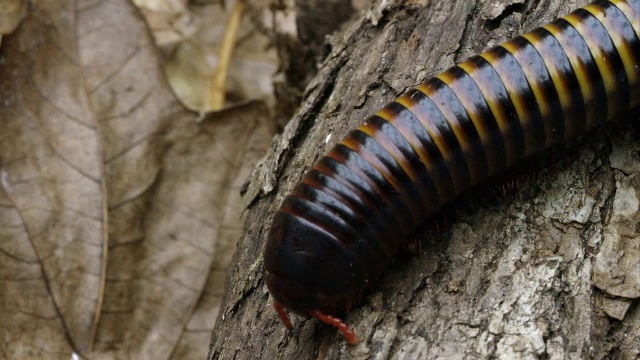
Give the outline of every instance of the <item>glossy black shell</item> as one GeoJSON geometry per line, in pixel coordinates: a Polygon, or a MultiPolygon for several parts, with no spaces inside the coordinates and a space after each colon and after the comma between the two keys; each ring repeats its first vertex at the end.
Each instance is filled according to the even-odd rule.
{"type": "Polygon", "coordinates": [[[350,133],[311,169],[285,200],[275,216],[264,254],[267,286],[274,299],[288,309],[306,315],[315,309],[331,314],[376,280],[428,216],[475,184],[533,154],[571,139],[626,110],[639,105],[640,21],[640,0],[595,2],[551,23],[472,58],[425,82],[389,104],[350,133]]]}

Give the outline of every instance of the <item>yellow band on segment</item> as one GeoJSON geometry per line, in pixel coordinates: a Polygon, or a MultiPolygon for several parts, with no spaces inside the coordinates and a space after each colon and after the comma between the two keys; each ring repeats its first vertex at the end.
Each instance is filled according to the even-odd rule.
{"type": "Polygon", "coordinates": [[[367,162],[374,168],[384,177],[386,181],[390,183],[397,192],[401,191],[399,181],[388,171],[387,171],[386,167],[380,160],[358,141],[354,137],[349,136],[344,139],[341,143],[352,150],[357,153],[367,162]]]}
{"type": "MultiPolygon", "coordinates": [[[[392,204],[389,198],[389,194],[383,191],[379,187],[360,167],[354,166],[348,166],[349,170],[351,171],[379,195],[383,198],[383,200],[389,204],[392,204]]],[[[362,153],[358,150],[361,146],[355,139],[349,136],[340,143],[359,154],[368,162],[362,153]]],[[[339,163],[344,165],[347,159],[337,151],[335,147],[326,155],[339,163]]],[[[409,230],[412,226],[412,224],[408,224],[404,218],[398,218],[398,223],[405,237],[409,234],[409,230]]],[[[346,181],[347,186],[351,189],[355,189],[361,199],[367,199],[366,195],[356,188],[350,182],[346,181]]],[[[333,169],[328,169],[327,173],[329,174],[333,173],[333,169]]],[[[366,202],[371,206],[376,206],[367,200],[366,202]]]]}
{"type": "MultiPolygon", "coordinates": [[[[348,168],[357,176],[364,182],[373,189],[375,189],[378,193],[382,193],[376,184],[368,177],[359,167],[355,167],[349,166],[348,168]]],[[[333,159],[339,163],[344,165],[347,159],[339,153],[334,146],[326,156],[333,159]]],[[[355,140],[348,136],[342,144],[346,146],[352,150],[356,151],[354,147],[357,149],[360,145],[356,143],[350,145],[346,142],[355,142],[355,140]]],[[[327,174],[332,174],[333,170],[329,168],[327,174]]],[[[357,192],[361,193],[360,191],[357,192]]],[[[352,187],[352,185],[349,186],[352,187]]]]}
{"type": "MultiPolygon", "coordinates": [[[[456,164],[457,164],[453,151],[447,143],[443,135],[435,124],[430,119],[426,119],[423,114],[415,110],[414,102],[416,101],[412,98],[407,100],[402,98],[395,100],[408,109],[410,109],[425,129],[433,142],[442,156],[444,161],[452,172],[451,177],[454,183],[454,192],[459,193],[465,190],[464,185],[460,183],[460,177],[455,173],[457,168],[456,164]]],[[[443,192],[444,188],[439,187],[442,194],[443,192]]],[[[421,92],[425,95],[424,91],[421,92]]]]}
{"type": "MultiPolygon", "coordinates": [[[[549,104],[549,100],[544,92],[542,84],[540,82],[541,79],[537,78],[535,70],[531,68],[531,63],[528,59],[524,58],[520,46],[516,45],[512,40],[501,45],[517,60],[523,71],[536,100],[537,105],[544,120],[552,118],[551,109],[549,104]]],[[[545,147],[549,147],[555,137],[554,134],[553,123],[549,121],[544,121],[545,131],[545,147]]]]}
{"type": "Polygon", "coordinates": [[[456,95],[461,102],[467,113],[471,119],[483,143],[488,139],[488,133],[482,125],[482,121],[475,107],[469,99],[465,96],[464,96],[466,92],[462,89],[456,89],[457,85],[456,78],[450,72],[446,72],[441,74],[437,77],[450,87],[456,95]]]}
{"type": "MultiPolygon", "coordinates": [[[[411,130],[399,125],[395,120],[394,122],[395,116],[384,109],[376,114],[391,123],[402,135],[407,141],[418,156],[420,160],[427,168],[431,173],[434,169],[434,160],[429,155],[425,148],[420,143],[420,141],[411,130]]],[[[395,100],[395,101],[410,111],[413,104],[406,99],[406,94],[395,100]]]]}
{"type": "MultiPolygon", "coordinates": [[[[589,4],[583,8],[591,13],[594,17],[600,21],[606,29],[622,61],[630,84],[636,84],[639,80],[639,71],[635,61],[640,61],[640,59],[635,59],[629,42],[622,36],[622,32],[618,25],[611,17],[606,15],[605,11],[600,7],[593,4],[589,4]]],[[[631,101],[630,106],[633,107],[640,105],[640,93],[638,94],[631,94],[631,101]]]]}
{"type": "MultiPolygon", "coordinates": [[[[402,168],[409,177],[415,182],[417,175],[413,168],[410,165],[408,161],[393,142],[377,127],[373,126],[370,123],[366,122],[364,124],[360,125],[358,129],[377,141],[402,168]]],[[[392,112],[384,108],[375,114],[388,121],[396,116],[393,112],[392,112]]]]}
{"type": "Polygon", "coordinates": [[[565,125],[564,138],[569,139],[577,135],[577,129],[570,119],[575,119],[571,110],[573,108],[569,87],[561,68],[553,61],[548,60],[554,58],[552,54],[547,53],[545,46],[543,45],[539,35],[534,33],[528,33],[523,35],[522,35],[537,50],[545,64],[557,93],[565,120],[565,125]]]}
{"type": "Polygon", "coordinates": [[[479,55],[482,57],[492,65],[500,77],[508,93],[512,103],[515,109],[522,128],[525,139],[525,148],[524,152],[525,156],[534,153],[536,148],[537,148],[535,139],[532,131],[527,131],[527,129],[532,129],[531,118],[528,113],[525,99],[518,93],[512,91],[520,86],[514,83],[509,76],[504,76],[512,70],[504,67],[498,56],[495,52],[489,51],[479,55]]]}
{"type": "Polygon", "coordinates": [[[638,72],[635,67],[634,57],[629,43],[621,34],[621,32],[611,18],[606,16],[605,11],[600,7],[590,4],[583,8],[588,11],[597,19],[601,22],[606,29],[616,48],[623,62],[628,79],[632,83],[638,82],[638,72]]]}
{"type": "MultiPolygon", "coordinates": [[[[321,162],[317,162],[314,168],[326,176],[331,178],[342,185],[348,189],[352,192],[368,206],[371,207],[375,206],[373,202],[359,189],[351,183],[340,176],[335,174],[334,169],[332,169],[321,162]]],[[[332,151],[330,151],[327,156],[337,161],[341,161],[342,158],[332,151]]],[[[302,181],[307,182],[308,177],[304,176],[302,181]]],[[[368,181],[364,180],[363,181],[370,185],[368,181]]]]}
{"type": "MultiPolygon", "coordinates": [[[[547,49],[541,42],[539,35],[535,33],[527,33],[522,36],[527,39],[538,52],[541,56],[544,62],[558,95],[565,119],[572,119],[570,115],[572,107],[571,92],[565,78],[563,73],[554,61],[549,61],[552,57],[552,55],[547,53],[547,49]]],[[[570,129],[575,128],[570,124],[565,123],[565,134],[564,138],[567,139],[577,135],[570,129]]]]}
{"type": "MultiPolygon", "coordinates": [[[[614,106],[620,100],[615,98],[616,86],[616,74],[611,62],[605,60],[607,54],[599,44],[596,37],[591,29],[587,27],[583,19],[573,13],[564,17],[578,32],[583,38],[593,57],[600,72],[606,91],[607,96],[608,118],[612,118],[620,110],[619,106],[614,106]]],[[[599,120],[587,115],[587,128],[594,127],[599,120]]]]}
{"type": "MultiPolygon", "coordinates": [[[[474,158],[471,141],[470,141],[465,133],[462,125],[457,117],[446,104],[439,103],[438,101],[433,101],[444,117],[457,140],[466,158],[470,161],[474,158]]],[[[438,94],[433,89],[425,83],[419,85],[416,89],[420,91],[431,99],[438,94]]],[[[472,184],[482,180],[476,172],[469,169],[469,173],[472,184]]]]}
{"type": "MultiPolygon", "coordinates": [[[[441,203],[444,199],[447,195],[448,197],[446,184],[443,183],[444,179],[438,172],[435,161],[422,144],[414,132],[400,123],[392,118],[388,118],[386,113],[379,112],[378,115],[391,123],[404,137],[409,143],[418,156],[420,160],[427,169],[436,188],[438,198],[441,203]]],[[[415,102],[407,95],[402,95],[401,97],[395,100],[397,102],[413,114],[418,121],[420,121],[419,116],[414,113],[413,108],[415,106],[415,102]]],[[[429,135],[434,143],[436,143],[431,133],[425,128],[425,130],[429,135]]]]}
{"type": "Polygon", "coordinates": [[[453,154],[451,150],[448,146],[442,135],[439,130],[434,124],[413,111],[413,104],[409,101],[406,100],[402,98],[397,99],[396,101],[407,108],[411,110],[423,126],[442,155],[446,163],[453,161],[453,154]]]}
{"type": "Polygon", "coordinates": [[[482,118],[477,108],[471,99],[466,96],[467,91],[459,86],[459,83],[454,75],[449,71],[441,74],[437,77],[450,87],[456,95],[470,118],[478,134],[486,154],[489,175],[500,169],[499,165],[495,163],[499,157],[495,155],[494,146],[488,130],[485,126],[482,118]]]}
{"type": "Polygon", "coordinates": [[[518,160],[517,158],[515,149],[507,144],[511,138],[509,121],[500,100],[495,97],[496,95],[491,87],[485,80],[480,78],[477,74],[477,67],[472,63],[467,61],[457,65],[461,68],[471,77],[480,89],[496,121],[501,135],[505,142],[505,146],[507,147],[506,158],[506,165],[509,166],[513,164],[518,160]]]}
{"type": "MultiPolygon", "coordinates": [[[[424,152],[421,146],[417,145],[415,135],[409,131],[409,134],[400,127],[396,126],[394,119],[398,116],[396,113],[386,108],[382,108],[376,115],[388,121],[404,138],[418,156],[421,162],[428,170],[432,174],[432,164],[428,156],[424,157],[424,152]]],[[[404,155],[392,141],[383,132],[378,132],[375,137],[379,142],[410,177],[413,182],[417,184],[419,181],[419,175],[404,155]]],[[[438,204],[434,204],[428,194],[428,190],[422,186],[416,186],[425,205],[430,211],[435,210],[438,204]]],[[[361,130],[369,134],[370,125],[366,128],[361,130]]]]}
{"type": "MultiPolygon", "coordinates": [[[[411,213],[413,223],[416,224],[423,220],[421,217],[424,214],[419,214],[413,205],[415,202],[410,199],[404,190],[404,188],[387,167],[379,158],[366,147],[361,145],[359,141],[350,136],[341,141],[341,143],[356,152],[367,162],[381,174],[384,178],[393,188],[396,193],[403,194],[403,204],[410,204],[410,215],[411,213]]],[[[361,127],[366,125],[366,123],[359,128],[362,131],[361,127]]]]}
{"type": "MultiPolygon", "coordinates": [[[[570,62],[578,81],[585,105],[587,107],[595,100],[591,85],[591,81],[586,67],[574,49],[570,41],[559,26],[554,23],[551,23],[543,27],[547,30],[558,40],[570,62]]],[[[587,112],[587,124],[593,124],[597,123],[597,115],[593,112],[587,112]]]]}

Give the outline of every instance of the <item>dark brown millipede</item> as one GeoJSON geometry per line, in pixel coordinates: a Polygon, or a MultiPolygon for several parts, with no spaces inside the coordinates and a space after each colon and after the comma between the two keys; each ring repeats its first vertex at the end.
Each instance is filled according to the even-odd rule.
{"type": "Polygon", "coordinates": [[[375,282],[401,248],[406,247],[419,226],[430,215],[477,183],[533,154],[570,140],[601,123],[637,106],[640,100],[640,0],[614,0],[594,2],[546,25],[473,57],[412,89],[366,120],[316,163],[284,201],[274,218],[264,256],[267,285],[281,320],[290,329],[291,324],[284,309],[315,318],[338,328],[350,344],[357,343],[356,335],[336,316],[338,309],[349,308],[362,292],[375,282]]]}

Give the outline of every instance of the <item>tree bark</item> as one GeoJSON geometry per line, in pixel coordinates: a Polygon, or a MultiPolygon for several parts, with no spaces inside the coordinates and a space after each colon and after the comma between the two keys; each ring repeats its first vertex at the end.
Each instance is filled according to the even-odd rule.
{"type": "Polygon", "coordinates": [[[288,332],[279,321],[264,283],[262,252],[274,213],[286,195],[316,160],[366,117],[414,85],[479,52],[546,23],[586,3],[560,0],[493,0],[391,1],[379,0],[346,30],[331,37],[331,50],[305,92],[301,107],[252,176],[247,190],[248,214],[227,279],[226,293],[211,340],[209,359],[250,358],[274,359],[345,358],[547,358],[637,358],[640,354],[640,144],[632,122],[639,114],[629,114],[564,147],[569,161],[551,164],[538,171],[514,194],[506,196],[493,205],[475,203],[459,212],[456,220],[441,233],[430,229],[419,235],[424,244],[419,255],[400,257],[365,296],[361,304],[344,319],[357,333],[362,343],[350,347],[336,330],[314,320],[293,315],[294,330],[288,332]]]}

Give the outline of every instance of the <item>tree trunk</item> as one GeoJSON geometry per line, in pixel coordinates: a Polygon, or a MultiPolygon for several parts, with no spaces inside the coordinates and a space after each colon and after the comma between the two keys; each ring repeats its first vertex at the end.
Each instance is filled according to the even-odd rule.
{"type": "Polygon", "coordinates": [[[530,179],[516,192],[489,205],[474,203],[459,212],[456,220],[442,231],[427,230],[420,236],[424,245],[416,256],[401,256],[371,290],[367,291],[361,304],[344,319],[357,333],[361,343],[350,347],[336,330],[317,321],[293,315],[294,331],[287,331],[278,319],[265,285],[262,252],[275,210],[306,170],[351,129],[388,102],[416,84],[473,55],[567,13],[587,2],[556,0],[444,0],[378,1],[353,24],[330,39],[331,50],[306,90],[301,107],[252,176],[247,192],[248,214],[227,279],[226,293],[211,340],[209,359],[252,358],[332,358],[538,358],[637,358],[640,354],[640,145],[631,120],[639,116],[630,113],[564,148],[570,161],[555,162],[533,172],[530,179]]]}

